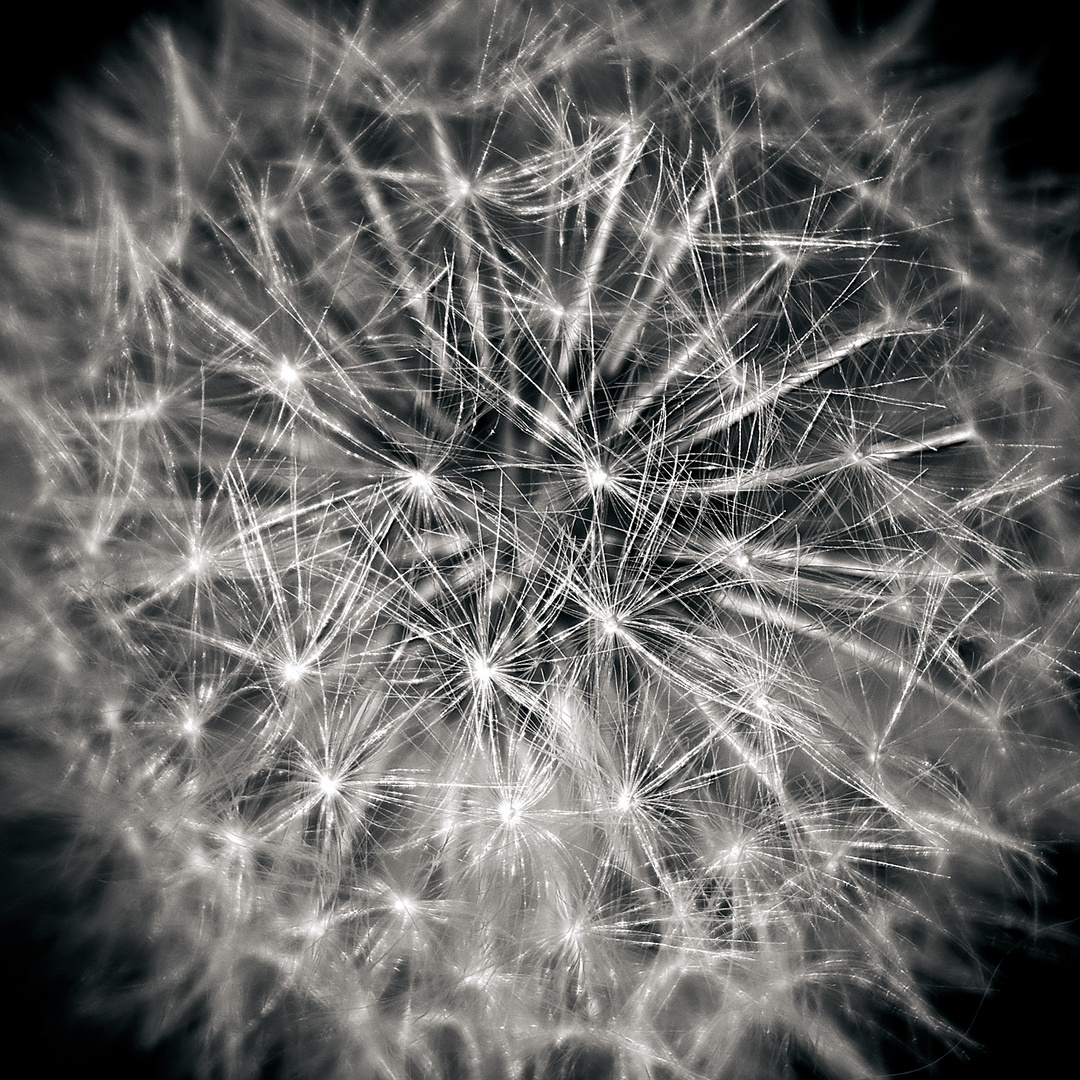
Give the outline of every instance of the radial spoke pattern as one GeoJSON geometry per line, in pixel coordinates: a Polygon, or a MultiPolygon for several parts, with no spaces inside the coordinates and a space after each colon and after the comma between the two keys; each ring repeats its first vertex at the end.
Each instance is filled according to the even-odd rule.
{"type": "Polygon", "coordinates": [[[1050,270],[1038,285],[1037,254],[982,226],[959,163],[934,159],[962,125],[962,105],[921,111],[878,70],[888,46],[842,59],[803,6],[660,5],[650,16],[448,3],[413,24],[316,24],[283,4],[234,2],[221,63],[163,33],[155,47],[162,84],[133,67],[123,90],[79,101],[66,216],[21,218],[9,265],[57,307],[11,307],[5,392],[39,465],[38,498],[17,512],[14,544],[37,568],[3,650],[17,681],[11,731],[52,747],[83,834],[74,857],[93,877],[95,844],[108,849],[152,947],[139,994],[151,1039],[198,1023],[207,1075],[251,1076],[274,1050],[280,1016],[321,1041],[320,1075],[395,1076],[759,1076],[798,1052],[832,1075],[866,1076],[873,1065],[859,1019],[893,1009],[933,1028],[918,978],[945,969],[981,888],[1004,890],[1034,852],[1026,835],[1055,781],[1049,740],[1063,735],[1075,539],[1064,523],[1058,415],[1066,416],[1050,270]]]}

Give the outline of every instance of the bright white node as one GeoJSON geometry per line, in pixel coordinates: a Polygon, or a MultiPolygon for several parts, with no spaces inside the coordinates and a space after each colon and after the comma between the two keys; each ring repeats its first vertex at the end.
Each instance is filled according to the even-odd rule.
{"type": "Polygon", "coordinates": [[[160,396],[156,396],[152,401],[147,402],[139,407],[132,410],[127,414],[128,418],[134,420],[151,420],[157,418],[161,413],[163,402],[160,396]]]}
{"type": "Polygon", "coordinates": [[[469,671],[473,682],[481,687],[487,687],[493,682],[498,670],[484,654],[476,653],[469,662],[469,671]]]}
{"type": "Polygon", "coordinates": [[[318,777],[318,785],[320,790],[325,798],[332,798],[338,794],[340,790],[340,781],[335,777],[325,774],[320,773],[318,777]]]}
{"type": "Polygon", "coordinates": [[[586,476],[590,486],[595,492],[606,487],[609,483],[611,478],[609,473],[598,464],[593,463],[585,468],[586,476]]]}
{"type": "Polygon", "coordinates": [[[181,729],[188,737],[195,737],[199,732],[201,725],[198,716],[193,712],[189,710],[185,710],[183,723],[181,725],[181,729]]]}
{"type": "Polygon", "coordinates": [[[204,567],[206,562],[205,555],[200,551],[196,549],[192,553],[187,562],[187,569],[189,574],[196,575],[200,573],[204,567]]]}
{"type": "Polygon", "coordinates": [[[306,667],[297,661],[288,661],[281,666],[281,676],[284,682],[288,684],[294,684],[301,680],[307,672],[306,667]]]}
{"type": "Polygon", "coordinates": [[[329,929],[331,924],[330,918],[325,915],[315,915],[304,924],[300,928],[301,935],[309,941],[316,941],[325,936],[329,929]]]}
{"type": "Polygon", "coordinates": [[[770,697],[763,693],[753,695],[751,702],[755,715],[759,717],[770,717],[773,712],[773,701],[770,697]]]}
{"type": "Polygon", "coordinates": [[[739,864],[742,859],[744,852],[744,845],[740,843],[735,843],[726,851],[722,853],[720,859],[718,860],[720,864],[731,866],[735,866],[739,864]]]}
{"type": "Polygon", "coordinates": [[[430,496],[434,490],[434,486],[432,478],[430,474],[418,469],[416,470],[409,470],[406,474],[409,487],[420,496],[426,498],[430,496]]]}
{"type": "Polygon", "coordinates": [[[296,367],[288,362],[282,362],[278,370],[278,375],[281,381],[291,385],[299,383],[301,378],[300,373],[296,367]]]}
{"type": "Polygon", "coordinates": [[[234,853],[241,853],[250,849],[251,844],[248,838],[241,833],[229,828],[225,828],[222,832],[221,836],[228,848],[234,853]]]}
{"type": "Polygon", "coordinates": [[[521,815],[517,806],[512,801],[508,800],[500,804],[498,810],[500,817],[504,824],[511,827],[515,826],[521,821],[521,815]]]}
{"type": "Polygon", "coordinates": [[[616,806],[619,811],[624,813],[628,811],[636,805],[636,795],[629,789],[624,789],[616,802],[616,806]]]}

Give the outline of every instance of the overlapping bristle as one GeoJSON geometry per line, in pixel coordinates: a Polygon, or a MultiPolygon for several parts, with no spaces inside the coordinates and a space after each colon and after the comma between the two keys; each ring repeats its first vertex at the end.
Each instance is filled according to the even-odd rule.
{"type": "Polygon", "coordinates": [[[979,925],[1009,918],[1015,895],[1034,886],[1040,842],[1076,821],[1071,690],[1076,558],[1070,277],[1004,202],[992,177],[993,83],[924,96],[894,73],[905,39],[842,44],[810,3],[513,4],[478,1],[312,13],[284,0],[226,0],[220,27],[198,44],[162,28],[141,59],[60,112],[59,204],[9,214],[3,392],[23,452],[4,532],[14,567],[1,657],[7,682],[5,785],[8,821],[54,820],[63,834],[23,871],[63,892],[73,947],[97,958],[86,1007],[187,1047],[199,1075],[244,1080],[277,1061],[289,1075],[328,1077],[763,1077],[810,1060],[823,1076],[873,1076],[884,1014],[954,1037],[928,1006],[924,983],[982,979],[970,955],[979,925]]]}

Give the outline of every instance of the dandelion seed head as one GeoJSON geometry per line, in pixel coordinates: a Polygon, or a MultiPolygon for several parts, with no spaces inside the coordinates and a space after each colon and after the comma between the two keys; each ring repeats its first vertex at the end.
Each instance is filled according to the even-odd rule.
{"type": "Polygon", "coordinates": [[[975,939],[969,913],[1010,905],[1047,802],[1075,804],[1072,706],[1079,549],[1072,517],[1074,283],[993,176],[982,93],[958,87],[958,100],[909,82],[896,47],[843,49],[812,2],[631,4],[427,0],[400,26],[390,4],[333,8],[284,0],[223,0],[229,31],[198,45],[162,32],[153,60],[84,93],[56,142],[71,159],[53,211],[5,215],[4,394],[42,479],[40,495],[0,521],[15,571],[0,619],[0,674],[15,692],[0,734],[17,759],[0,776],[33,776],[31,796],[0,791],[0,817],[42,805],[73,824],[61,889],[94,908],[70,932],[82,955],[102,956],[99,997],[159,1043],[190,1029],[198,1080],[254,1080],[282,1047],[288,1072],[527,1076],[596,1073],[726,1080],[783,1072],[794,1046],[823,1074],[884,1075],[875,1024],[902,1004],[913,1026],[937,1027],[921,984],[941,978],[916,939],[945,954],[975,939]],[[136,994],[116,976],[134,952],[144,977],[136,994]]]}
{"type": "Polygon", "coordinates": [[[101,530],[94,528],[84,533],[82,542],[84,551],[91,556],[96,556],[101,554],[104,545],[105,535],[101,530]]]}
{"type": "Polygon", "coordinates": [[[455,180],[451,186],[453,198],[453,202],[457,204],[467,203],[473,197],[474,189],[472,182],[463,176],[455,180]]]}

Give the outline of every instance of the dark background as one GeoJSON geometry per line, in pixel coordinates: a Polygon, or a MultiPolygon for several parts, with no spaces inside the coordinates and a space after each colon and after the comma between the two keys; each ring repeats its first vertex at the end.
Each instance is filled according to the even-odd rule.
{"type": "MultiPolygon", "coordinates": [[[[983,0],[935,0],[923,34],[929,61],[972,71],[1007,60],[1031,75],[1032,95],[1001,133],[1007,165],[1015,177],[1045,172],[1080,174],[1080,127],[1075,110],[1078,103],[1075,36],[1068,29],[1073,6],[1068,0],[1030,0],[998,6],[983,0]]],[[[36,107],[50,99],[59,78],[91,74],[104,48],[123,39],[131,23],[148,12],[180,14],[196,19],[215,2],[211,0],[27,0],[17,5],[18,29],[13,18],[0,38],[0,130],[8,130],[33,115],[36,107]]],[[[827,0],[842,28],[851,33],[873,29],[907,6],[907,0],[827,0]]]]}
{"type": "MultiPolygon", "coordinates": [[[[996,63],[1008,62],[1029,76],[1032,92],[1025,105],[1001,128],[1000,141],[1006,167],[1014,180],[1064,175],[1066,189],[1080,184],[1080,129],[1072,37],[1066,26],[1071,3],[1035,0],[996,9],[984,0],[938,0],[923,33],[929,66],[974,72],[996,63]]],[[[891,1076],[920,1080],[989,1080],[996,1077],[1063,1075],[1076,1065],[1074,1030],[1080,1017],[1080,949],[1046,941],[1040,944],[1003,933],[986,949],[985,960],[996,969],[993,993],[983,998],[954,993],[940,995],[938,1007],[985,1048],[964,1061],[950,1054],[929,1070],[917,1067],[923,1055],[944,1052],[942,1047],[897,1040],[890,1063],[891,1076]]],[[[139,1050],[132,1033],[107,1034],[69,1018],[65,1002],[81,973],[56,966],[51,957],[51,940],[46,921],[24,918],[21,922],[0,924],[0,968],[8,1002],[0,1001],[0,1032],[10,1062],[23,1058],[26,1075],[49,1080],[94,1070],[115,1080],[146,1080],[172,1074],[176,1057],[166,1046],[149,1053],[139,1050]]],[[[0,133],[31,128],[64,80],[89,77],[110,48],[123,41],[132,23],[147,12],[168,12],[197,20],[212,0],[158,0],[154,3],[42,0],[18,5],[0,39],[0,133]]],[[[1054,850],[1055,892],[1039,910],[1043,925],[1080,927],[1080,848],[1054,850]]],[[[838,24],[850,34],[868,31],[905,7],[902,0],[831,0],[838,24]]],[[[794,1068],[792,1080],[817,1080],[812,1070],[794,1068]]],[[[576,1072],[564,1080],[594,1080],[576,1072]]]]}

